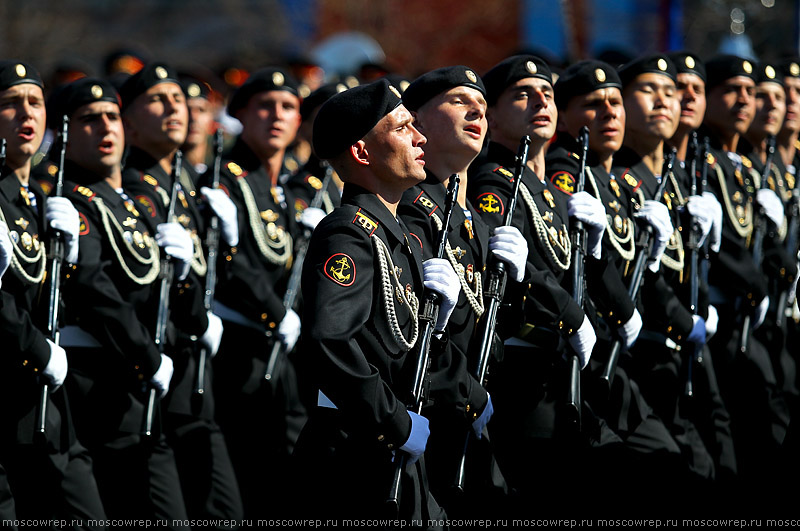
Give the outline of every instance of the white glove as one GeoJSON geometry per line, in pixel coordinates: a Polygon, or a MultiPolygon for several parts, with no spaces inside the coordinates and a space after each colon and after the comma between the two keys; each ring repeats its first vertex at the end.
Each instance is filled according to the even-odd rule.
{"type": "Polygon", "coordinates": [[[302,213],[300,219],[300,223],[304,225],[313,231],[316,227],[319,222],[327,215],[323,210],[318,208],[308,207],[302,213]]]}
{"type": "Polygon", "coordinates": [[[70,201],[63,197],[52,197],[47,200],[46,207],[46,218],[51,228],[59,230],[63,236],[65,247],[65,257],[68,263],[76,263],[78,259],[79,249],[78,241],[80,229],[80,221],[78,212],[70,201]]]}
{"type": "Polygon", "coordinates": [[[712,220],[712,226],[709,238],[709,247],[712,252],[719,252],[721,244],[721,236],[723,220],[722,211],[722,207],[714,194],[705,190],[701,196],[706,199],[706,207],[711,214],[712,220]]]}
{"type": "Polygon", "coordinates": [[[775,192],[769,189],[758,189],[756,196],[756,200],[763,209],[767,217],[778,227],[782,227],[784,216],[784,210],[782,202],[775,192]]]}
{"type": "Polygon", "coordinates": [[[578,356],[581,365],[581,369],[585,368],[589,361],[596,341],[596,334],[587,317],[585,317],[580,327],[573,335],[569,337],[569,343],[574,351],[578,356]]]}
{"type": "Polygon", "coordinates": [[[194,251],[194,245],[190,236],[183,226],[175,222],[158,224],[157,228],[156,241],[159,246],[163,247],[165,252],[177,261],[176,266],[176,275],[179,280],[184,280],[188,275],[194,251]]]}
{"type": "Polygon", "coordinates": [[[568,214],[583,223],[586,229],[587,241],[587,249],[591,255],[597,259],[601,259],[602,245],[602,239],[607,222],[605,208],[602,202],[587,192],[583,191],[575,193],[571,196],[568,202],[568,214]]]}
{"type": "Polygon", "coordinates": [[[216,214],[221,224],[221,230],[224,240],[232,247],[238,245],[239,238],[238,229],[237,207],[226,193],[220,189],[213,189],[206,187],[201,187],[200,191],[216,214]]]}
{"type": "Polygon", "coordinates": [[[4,274],[10,264],[13,253],[13,245],[8,234],[9,230],[7,224],[4,222],[0,221],[0,278],[4,274]]]}
{"type": "Polygon", "coordinates": [[[700,230],[700,236],[698,241],[698,245],[702,245],[712,229],[713,223],[713,209],[708,207],[709,200],[704,196],[696,196],[690,196],[686,207],[689,213],[693,218],[700,230]]]}
{"type": "Polygon", "coordinates": [[[63,383],[67,375],[68,369],[68,362],[65,350],[48,339],[47,342],[50,348],[50,357],[48,362],[42,373],[50,387],[49,391],[52,392],[59,388],[63,383]]]}
{"type": "Polygon", "coordinates": [[[173,362],[168,356],[161,354],[161,362],[156,372],[151,378],[150,382],[158,393],[159,398],[163,399],[169,390],[169,385],[174,371],[173,362]]]}
{"type": "Polygon", "coordinates": [[[287,351],[291,351],[298,339],[301,331],[301,320],[297,313],[290,309],[288,309],[283,319],[278,325],[277,334],[286,347],[287,351]]]}
{"type": "Polygon", "coordinates": [[[631,347],[637,339],[643,325],[641,315],[635,307],[634,312],[629,320],[618,329],[618,332],[624,342],[626,349],[631,347]]]}
{"type": "Polygon", "coordinates": [[[444,259],[433,258],[423,262],[423,270],[424,286],[429,289],[437,293],[441,296],[441,302],[437,322],[435,325],[435,331],[444,331],[449,318],[457,303],[461,287],[457,274],[450,263],[444,259]]]}
{"type": "Polygon", "coordinates": [[[655,273],[659,270],[661,258],[665,250],[670,238],[674,231],[671,221],[668,208],[663,204],[657,201],[651,200],[646,200],[644,205],[638,212],[634,213],[634,217],[643,218],[654,229],[654,238],[652,250],[648,260],[648,268],[655,273]]]}
{"type": "Polygon", "coordinates": [[[223,328],[222,320],[216,315],[209,311],[207,312],[208,322],[208,326],[202,337],[200,339],[201,343],[206,346],[211,357],[215,356],[219,348],[222,336],[223,328]]]}
{"type": "Polygon", "coordinates": [[[769,298],[767,295],[759,304],[755,311],[755,315],[752,328],[754,330],[758,328],[764,321],[769,307],[769,298]]]}
{"type": "Polygon", "coordinates": [[[717,331],[719,320],[718,313],[716,309],[713,305],[708,305],[708,316],[706,320],[706,340],[708,341],[717,331]]]}
{"type": "Polygon", "coordinates": [[[517,282],[521,282],[525,274],[528,252],[527,241],[517,228],[512,226],[499,226],[495,228],[494,234],[489,241],[489,249],[496,257],[508,265],[509,275],[517,282]]]}

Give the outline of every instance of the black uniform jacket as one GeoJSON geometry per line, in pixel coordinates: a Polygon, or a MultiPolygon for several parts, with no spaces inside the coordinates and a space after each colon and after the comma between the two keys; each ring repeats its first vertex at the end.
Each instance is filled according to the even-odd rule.
{"type": "Polygon", "coordinates": [[[3,423],[2,438],[9,441],[30,442],[33,436],[37,399],[39,390],[38,373],[44,369],[50,358],[50,348],[42,331],[46,328],[48,288],[45,271],[49,266],[46,254],[45,194],[37,183],[31,179],[29,187],[36,197],[37,211],[32,207],[27,194],[17,178],[5,170],[0,177],[0,210],[9,230],[9,235],[14,247],[14,260],[3,276],[0,307],[0,340],[3,346],[0,358],[0,395],[3,405],[0,409],[0,419],[3,423]]]}
{"type": "MultiPolygon", "coordinates": [[[[218,269],[216,300],[239,313],[250,322],[266,331],[273,330],[285,315],[282,298],[291,268],[295,242],[299,232],[293,206],[294,198],[284,185],[282,189],[284,197],[271,185],[271,179],[259,159],[240,138],[226,157],[221,169],[220,186],[230,197],[237,208],[238,217],[239,243],[236,247],[230,247],[221,242],[218,269]]],[[[203,181],[210,177],[206,174],[203,181]]]]}
{"type": "Polygon", "coordinates": [[[313,154],[306,164],[295,174],[288,179],[286,186],[291,192],[294,197],[294,208],[297,222],[299,220],[302,212],[312,204],[318,193],[322,194],[320,208],[328,213],[341,204],[340,192],[332,178],[324,191],[322,188],[326,172],[318,159],[313,154]]]}
{"type": "MultiPolygon", "coordinates": [[[[475,334],[478,316],[469,301],[463,285],[456,307],[448,320],[447,331],[448,339],[444,352],[438,353],[433,361],[431,394],[435,402],[443,401],[447,406],[455,406],[460,416],[471,422],[479,415],[487,401],[487,395],[474,376],[477,365],[478,346],[475,334]]],[[[461,267],[456,272],[462,276],[472,294],[471,298],[477,303],[481,302],[485,276],[485,268],[489,253],[488,242],[490,235],[489,230],[471,205],[467,205],[472,214],[472,222],[468,220],[460,206],[456,203],[447,230],[452,259],[461,267]]],[[[439,227],[433,218],[437,217],[441,225],[445,216],[444,210],[446,189],[435,175],[428,173],[426,181],[406,191],[398,209],[399,216],[406,224],[411,236],[420,241],[424,258],[432,258],[438,245],[439,227]]],[[[446,252],[445,259],[450,259],[446,252]]]]}
{"type": "MultiPolygon", "coordinates": [[[[575,302],[570,294],[571,286],[561,286],[568,283],[569,275],[556,265],[553,257],[532,223],[532,214],[521,189],[511,223],[519,229],[528,242],[528,259],[537,273],[532,275],[528,290],[519,290],[517,296],[523,299],[524,311],[519,311],[520,329],[517,335],[531,341],[530,332],[539,333],[545,330],[566,336],[575,332],[581,325],[585,316],[583,310],[575,302]]],[[[496,143],[490,143],[486,158],[477,158],[470,169],[468,196],[480,213],[484,221],[492,228],[503,224],[506,208],[514,190],[515,153],[496,143]]],[[[564,264],[570,255],[561,251],[569,241],[567,208],[565,199],[561,194],[557,196],[526,166],[522,175],[522,184],[526,186],[547,228],[548,238],[559,261],[564,264]]]]}

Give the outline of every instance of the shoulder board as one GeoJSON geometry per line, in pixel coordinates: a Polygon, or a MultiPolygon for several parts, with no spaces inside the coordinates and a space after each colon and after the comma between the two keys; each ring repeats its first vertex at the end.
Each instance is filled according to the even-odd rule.
{"type": "Polygon", "coordinates": [[[237,164],[232,161],[227,163],[226,167],[234,176],[238,177],[242,175],[243,171],[241,167],[237,164]]]}
{"type": "Polygon", "coordinates": [[[751,160],[745,156],[743,154],[741,157],[743,166],[744,166],[747,168],[752,168],[753,165],[751,160]]]}
{"type": "Polygon", "coordinates": [[[360,208],[356,213],[352,223],[359,226],[371,237],[380,224],[376,221],[375,221],[368,216],[360,208]]]}
{"type": "Polygon", "coordinates": [[[57,165],[52,162],[48,164],[47,171],[48,174],[55,177],[57,174],[59,169],[57,165]]]}
{"type": "Polygon", "coordinates": [[[550,181],[554,186],[566,194],[571,195],[575,192],[576,179],[570,172],[564,171],[558,171],[551,176],[550,181]]]}
{"type": "Polygon", "coordinates": [[[576,160],[580,160],[580,155],[576,153],[572,152],[569,152],[569,156],[575,158],[576,160]]]}
{"type": "Polygon", "coordinates": [[[94,198],[96,194],[90,189],[84,186],[78,185],[74,187],[73,191],[78,193],[88,198],[89,202],[94,198]]]}
{"type": "Polygon", "coordinates": [[[413,203],[421,206],[427,211],[429,216],[433,214],[438,208],[434,201],[430,199],[427,195],[424,190],[419,192],[419,195],[414,199],[413,203]]]}
{"type": "Polygon", "coordinates": [[[493,171],[496,173],[498,173],[509,179],[509,180],[513,182],[514,174],[506,168],[502,166],[500,166],[493,171]]]}
{"type": "Polygon", "coordinates": [[[144,174],[146,175],[143,175],[142,180],[148,184],[149,184],[154,187],[158,187],[159,185],[157,179],[152,176],[148,174],[144,174]]]}
{"type": "Polygon", "coordinates": [[[309,174],[305,179],[308,184],[313,188],[316,190],[320,190],[322,187],[322,181],[320,181],[320,179],[313,175],[309,174]]]}
{"type": "Polygon", "coordinates": [[[642,182],[641,180],[638,180],[629,173],[629,169],[626,169],[623,175],[623,177],[626,183],[633,188],[634,191],[638,190],[642,182]]]}

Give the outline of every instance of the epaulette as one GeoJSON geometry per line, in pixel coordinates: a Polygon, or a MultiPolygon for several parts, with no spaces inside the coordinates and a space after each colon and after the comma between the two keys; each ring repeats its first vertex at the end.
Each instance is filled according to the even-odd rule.
{"type": "Polygon", "coordinates": [[[73,189],[73,191],[78,193],[86,197],[88,201],[92,201],[96,194],[89,188],[81,185],[76,185],[73,189]]]}
{"type": "Polygon", "coordinates": [[[316,190],[320,190],[322,187],[322,181],[318,178],[315,176],[311,174],[310,174],[306,176],[305,180],[312,188],[316,190]]]}
{"type": "Polygon", "coordinates": [[[566,194],[572,195],[575,191],[576,178],[569,172],[565,171],[558,171],[551,176],[550,181],[554,186],[566,194]]]}
{"type": "Polygon", "coordinates": [[[429,218],[438,208],[438,205],[432,200],[428,196],[423,189],[414,200],[413,203],[418,204],[424,208],[428,213],[429,218]]]}
{"type": "Polygon", "coordinates": [[[751,160],[747,157],[743,155],[741,157],[743,166],[744,166],[749,169],[752,168],[753,165],[751,160]]]}
{"type": "Polygon", "coordinates": [[[630,170],[628,167],[623,174],[623,178],[628,185],[632,187],[634,192],[638,190],[642,183],[642,180],[637,180],[634,176],[630,174],[630,170]]]}
{"type": "Polygon", "coordinates": [[[575,158],[576,160],[580,160],[580,155],[574,152],[570,152],[567,154],[571,157],[575,158]]]}
{"type": "Polygon", "coordinates": [[[360,207],[355,215],[352,223],[359,226],[371,237],[374,232],[378,228],[379,224],[378,222],[373,220],[364,213],[360,207]]]}
{"type": "Polygon", "coordinates": [[[510,182],[513,182],[514,178],[514,174],[513,173],[503,166],[500,166],[493,170],[494,173],[498,173],[509,179],[510,182]]]}
{"type": "Polygon", "coordinates": [[[50,176],[55,177],[57,174],[59,169],[57,165],[51,162],[49,164],[48,162],[47,172],[50,176]]]}
{"type": "Polygon", "coordinates": [[[240,177],[243,176],[244,172],[240,166],[236,163],[232,161],[231,161],[227,163],[226,167],[230,173],[236,177],[240,177]]]}

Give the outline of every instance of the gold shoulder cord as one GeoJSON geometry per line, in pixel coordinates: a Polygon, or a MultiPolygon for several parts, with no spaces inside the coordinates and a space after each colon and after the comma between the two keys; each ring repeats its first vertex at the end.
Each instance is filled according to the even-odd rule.
{"type": "Polygon", "coordinates": [[[740,237],[745,238],[749,238],[752,232],[753,226],[753,208],[750,202],[745,207],[744,217],[740,218],[736,216],[735,210],[730,200],[726,180],[720,164],[715,164],[715,171],[721,189],[721,193],[726,212],[732,222],[733,228],[740,237]]]}
{"type": "MultiPolygon", "coordinates": [[[[40,242],[39,250],[34,257],[28,258],[19,248],[17,243],[12,240],[14,251],[11,257],[10,266],[13,270],[29,284],[38,284],[42,282],[45,276],[46,264],[46,251],[44,242],[40,242]],[[39,270],[35,275],[31,275],[26,272],[23,266],[20,262],[30,265],[39,262],[39,270]]],[[[4,214],[0,208],[0,221],[7,222],[4,214]]]]}
{"type": "MultiPolygon", "coordinates": [[[[610,214],[606,213],[606,232],[612,245],[622,258],[623,260],[630,261],[635,257],[634,226],[630,218],[626,217],[623,223],[625,237],[618,237],[612,227],[613,220],[610,214]]],[[[586,167],[586,173],[594,190],[594,195],[597,199],[602,201],[598,187],[594,176],[590,169],[586,167]]]]}
{"type": "Polygon", "coordinates": [[[201,277],[206,275],[207,269],[207,263],[204,254],[201,241],[196,231],[190,232],[190,236],[193,242],[194,250],[190,266],[194,272],[201,277]]]}
{"type": "Polygon", "coordinates": [[[124,229],[120,226],[119,222],[100,197],[95,196],[93,200],[98,209],[111,246],[124,272],[135,283],[141,285],[151,284],[158,276],[160,272],[159,249],[154,239],[148,236],[144,238],[144,242],[149,252],[147,257],[142,257],[124,237],[124,229]],[[136,275],[128,266],[117,243],[116,234],[122,240],[130,255],[141,264],[149,266],[149,270],[142,276],[136,275]]]}
{"type": "MultiPolygon", "coordinates": [[[[450,262],[458,276],[462,289],[469,303],[476,315],[476,318],[480,318],[484,312],[485,308],[483,300],[482,282],[480,272],[474,271],[475,281],[475,288],[470,287],[465,278],[465,270],[463,265],[458,262],[448,240],[446,243],[446,253],[450,262]]],[[[436,214],[431,215],[439,231],[442,231],[442,222],[436,214]]]]}
{"type": "MultiPolygon", "coordinates": [[[[665,252],[661,258],[661,263],[667,268],[681,273],[681,282],[682,280],[682,274],[685,264],[685,253],[681,233],[678,228],[674,228],[674,231],[669,240],[667,245],[666,250],[674,252],[677,258],[672,258],[665,252]]],[[[677,207],[681,207],[685,205],[686,201],[682,195],[677,182],[674,176],[674,172],[670,172],[668,176],[671,182],[675,192],[677,207]]],[[[666,189],[664,193],[669,193],[666,189]]]]}
{"type": "Polygon", "coordinates": [[[527,186],[523,183],[520,183],[520,192],[524,201],[528,207],[532,223],[539,238],[544,244],[547,251],[556,266],[565,271],[569,269],[571,264],[571,243],[569,237],[565,238],[563,244],[555,239],[548,231],[544,221],[527,186]],[[557,250],[565,256],[564,262],[558,257],[557,250]]]}
{"type": "Polygon", "coordinates": [[[259,249],[263,256],[271,263],[280,266],[286,265],[292,257],[292,249],[293,243],[292,238],[285,230],[277,234],[275,239],[270,238],[265,229],[253,194],[251,189],[244,178],[239,178],[237,181],[242,191],[251,227],[259,249]]]}
{"type": "Polygon", "coordinates": [[[389,250],[381,239],[373,233],[372,240],[378,258],[385,311],[394,337],[398,344],[407,351],[411,350],[417,341],[419,329],[418,317],[419,301],[413,292],[406,292],[399,280],[389,250]],[[411,314],[412,322],[412,336],[410,340],[406,339],[399,325],[395,307],[392,280],[394,280],[395,288],[398,294],[398,298],[411,314]]]}

